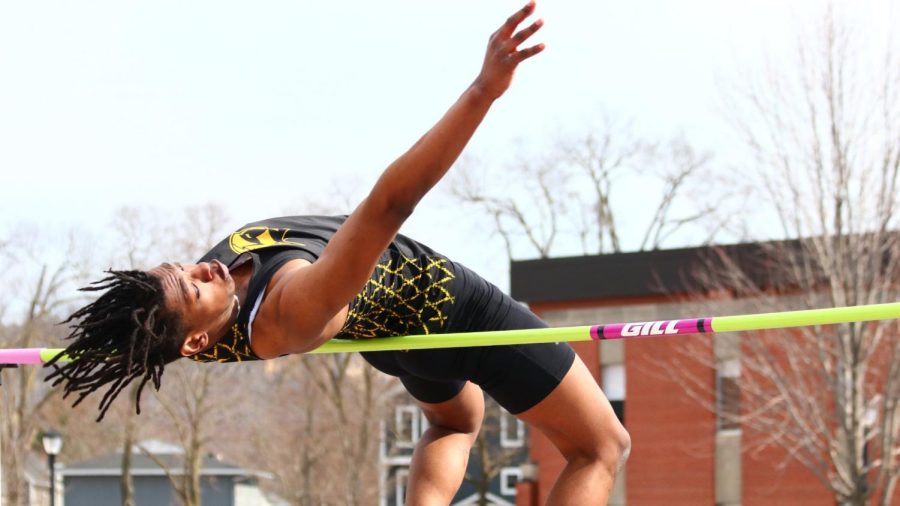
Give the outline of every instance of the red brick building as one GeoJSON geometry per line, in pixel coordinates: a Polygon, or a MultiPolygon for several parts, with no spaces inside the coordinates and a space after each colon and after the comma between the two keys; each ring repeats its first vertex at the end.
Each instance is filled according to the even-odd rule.
{"type": "MultiPolygon", "coordinates": [[[[809,471],[796,462],[790,461],[778,450],[743,451],[741,426],[728,422],[717,410],[741,409],[736,379],[740,374],[740,360],[724,334],[576,343],[575,347],[606,392],[632,437],[632,454],[618,482],[609,504],[620,505],[808,505],[834,504],[834,497],[809,471]],[[706,357],[678,361],[678,371],[699,379],[701,398],[692,397],[670,371],[676,358],[690,339],[706,341],[706,357]]],[[[587,325],[602,323],[648,321],[745,313],[749,309],[739,301],[717,302],[716,306],[723,314],[695,314],[704,303],[691,274],[702,265],[705,248],[688,249],[514,262],[511,269],[511,294],[554,326],[587,325]]],[[[536,466],[535,476],[518,484],[518,506],[542,504],[564,461],[542,434],[530,431],[530,458],[536,466]]],[[[731,251],[741,258],[752,259],[757,252],[754,245],[738,245],[731,251]]],[[[768,277],[764,269],[757,268],[754,274],[762,285],[768,277]]]]}

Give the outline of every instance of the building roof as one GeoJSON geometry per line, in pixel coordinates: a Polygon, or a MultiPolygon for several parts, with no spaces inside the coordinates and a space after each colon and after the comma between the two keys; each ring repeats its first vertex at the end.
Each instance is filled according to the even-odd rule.
{"type": "Polygon", "coordinates": [[[511,296],[517,300],[528,302],[566,301],[691,293],[697,292],[702,286],[695,274],[708,271],[717,258],[726,256],[733,260],[756,285],[762,287],[776,284],[772,277],[771,263],[777,259],[779,252],[791,251],[796,253],[802,249],[799,241],[778,241],[762,243],[746,243],[722,246],[711,246],[675,249],[517,261],[511,262],[511,296]]]}
{"type": "Polygon", "coordinates": [[[154,439],[145,439],[132,446],[132,454],[150,453],[155,455],[170,454],[185,454],[184,450],[181,446],[169,443],[165,441],[154,439]]]}
{"type": "MultiPolygon", "coordinates": [[[[154,453],[154,459],[141,452],[132,454],[131,470],[132,476],[164,476],[166,472],[160,463],[173,475],[183,475],[184,452],[179,448],[169,445],[164,445],[154,442],[150,447],[169,450],[159,453],[154,453]]],[[[64,476],[121,476],[122,452],[118,452],[67,465],[60,473],[64,476]]],[[[258,477],[260,474],[220,460],[214,456],[208,455],[201,460],[201,476],[209,476],[258,477]]]]}

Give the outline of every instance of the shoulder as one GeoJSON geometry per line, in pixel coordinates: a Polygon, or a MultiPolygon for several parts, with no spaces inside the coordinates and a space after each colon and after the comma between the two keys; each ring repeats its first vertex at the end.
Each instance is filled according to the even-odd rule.
{"type": "Polygon", "coordinates": [[[346,318],[346,310],[335,314],[324,315],[317,300],[315,286],[309,283],[307,279],[311,263],[303,259],[294,259],[282,265],[268,283],[263,299],[255,319],[252,323],[253,351],[262,358],[272,358],[292,353],[301,353],[315,348],[335,335],[342,324],[341,318],[346,318]]]}
{"type": "Polygon", "coordinates": [[[301,274],[302,270],[312,264],[306,259],[294,259],[284,263],[274,274],[267,283],[259,309],[254,319],[250,324],[252,328],[252,347],[254,352],[262,358],[272,358],[282,355],[281,348],[279,344],[281,335],[279,322],[281,321],[280,301],[284,294],[284,288],[292,278],[301,274]]]}

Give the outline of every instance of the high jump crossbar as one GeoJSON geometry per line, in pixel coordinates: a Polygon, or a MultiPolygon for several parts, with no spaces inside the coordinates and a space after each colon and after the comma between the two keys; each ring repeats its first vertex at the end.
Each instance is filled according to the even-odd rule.
{"type": "MultiPolygon", "coordinates": [[[[695,334],[779,329],[881,320],[900,319],[900,302],[818,309],[700,318],[535,329],[416,335],[354,340],[334,339],[309,352],[311,354],[411,350],[557,342],[593,341],[662,336],[690,335],[695,334]]],[[[41,364],[47,362],[64,350],[57,348],[0,349],[0,364],[41,364]]]]}

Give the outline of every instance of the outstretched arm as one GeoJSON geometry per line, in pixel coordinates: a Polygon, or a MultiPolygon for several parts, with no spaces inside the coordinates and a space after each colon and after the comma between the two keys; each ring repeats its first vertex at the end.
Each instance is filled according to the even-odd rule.
{"type": "MultiPolygon", "coordinates": [[[[515,34],[516,29],[534,10],[534,2],[530,3],[511,16],[490,38],[482,69],[475,80],[437,123],[405,153],[386,168],[366,200],[382,200],[389,204],[394,212],[385,219],[392,221],[389,226],[397,228],[412,211],[418,202],[443,176],[457,158],[487,113],[492,103],[504,93],[510,84],[515,70],[520,62],[540,52],[543,48],[542,43],[519,51],[518,47],[539,29],[543,23],[540,19],[515,34]]],[[[394,238],[391,232],[387,242],[394,238]]]]}
{"type": "Polygon", "coordinates": [[[516,32],[520,24],[534,12],[535,5],[532,1],[515,13],[490,37],[482,69],[474,81],[436,124],[405,153],[387,167],[370,192],[337,232],[314,264],[290,273],[278,286],[270,287],[270,296],[278,295],[278,317],[284,337],[290,335],[290,349],[283,352],[302,352],[316,347],[329,337],[326,326],[362,288],[371,275],[379,258],[423,196],[441,179],[457,158],[485,116],[493,102],[503,94],[509,86],[515,70],[520,63],[543,50],[543,43],[519,49],[529,37],[539,30],[543,23],[540,19],[516,32]]]}

